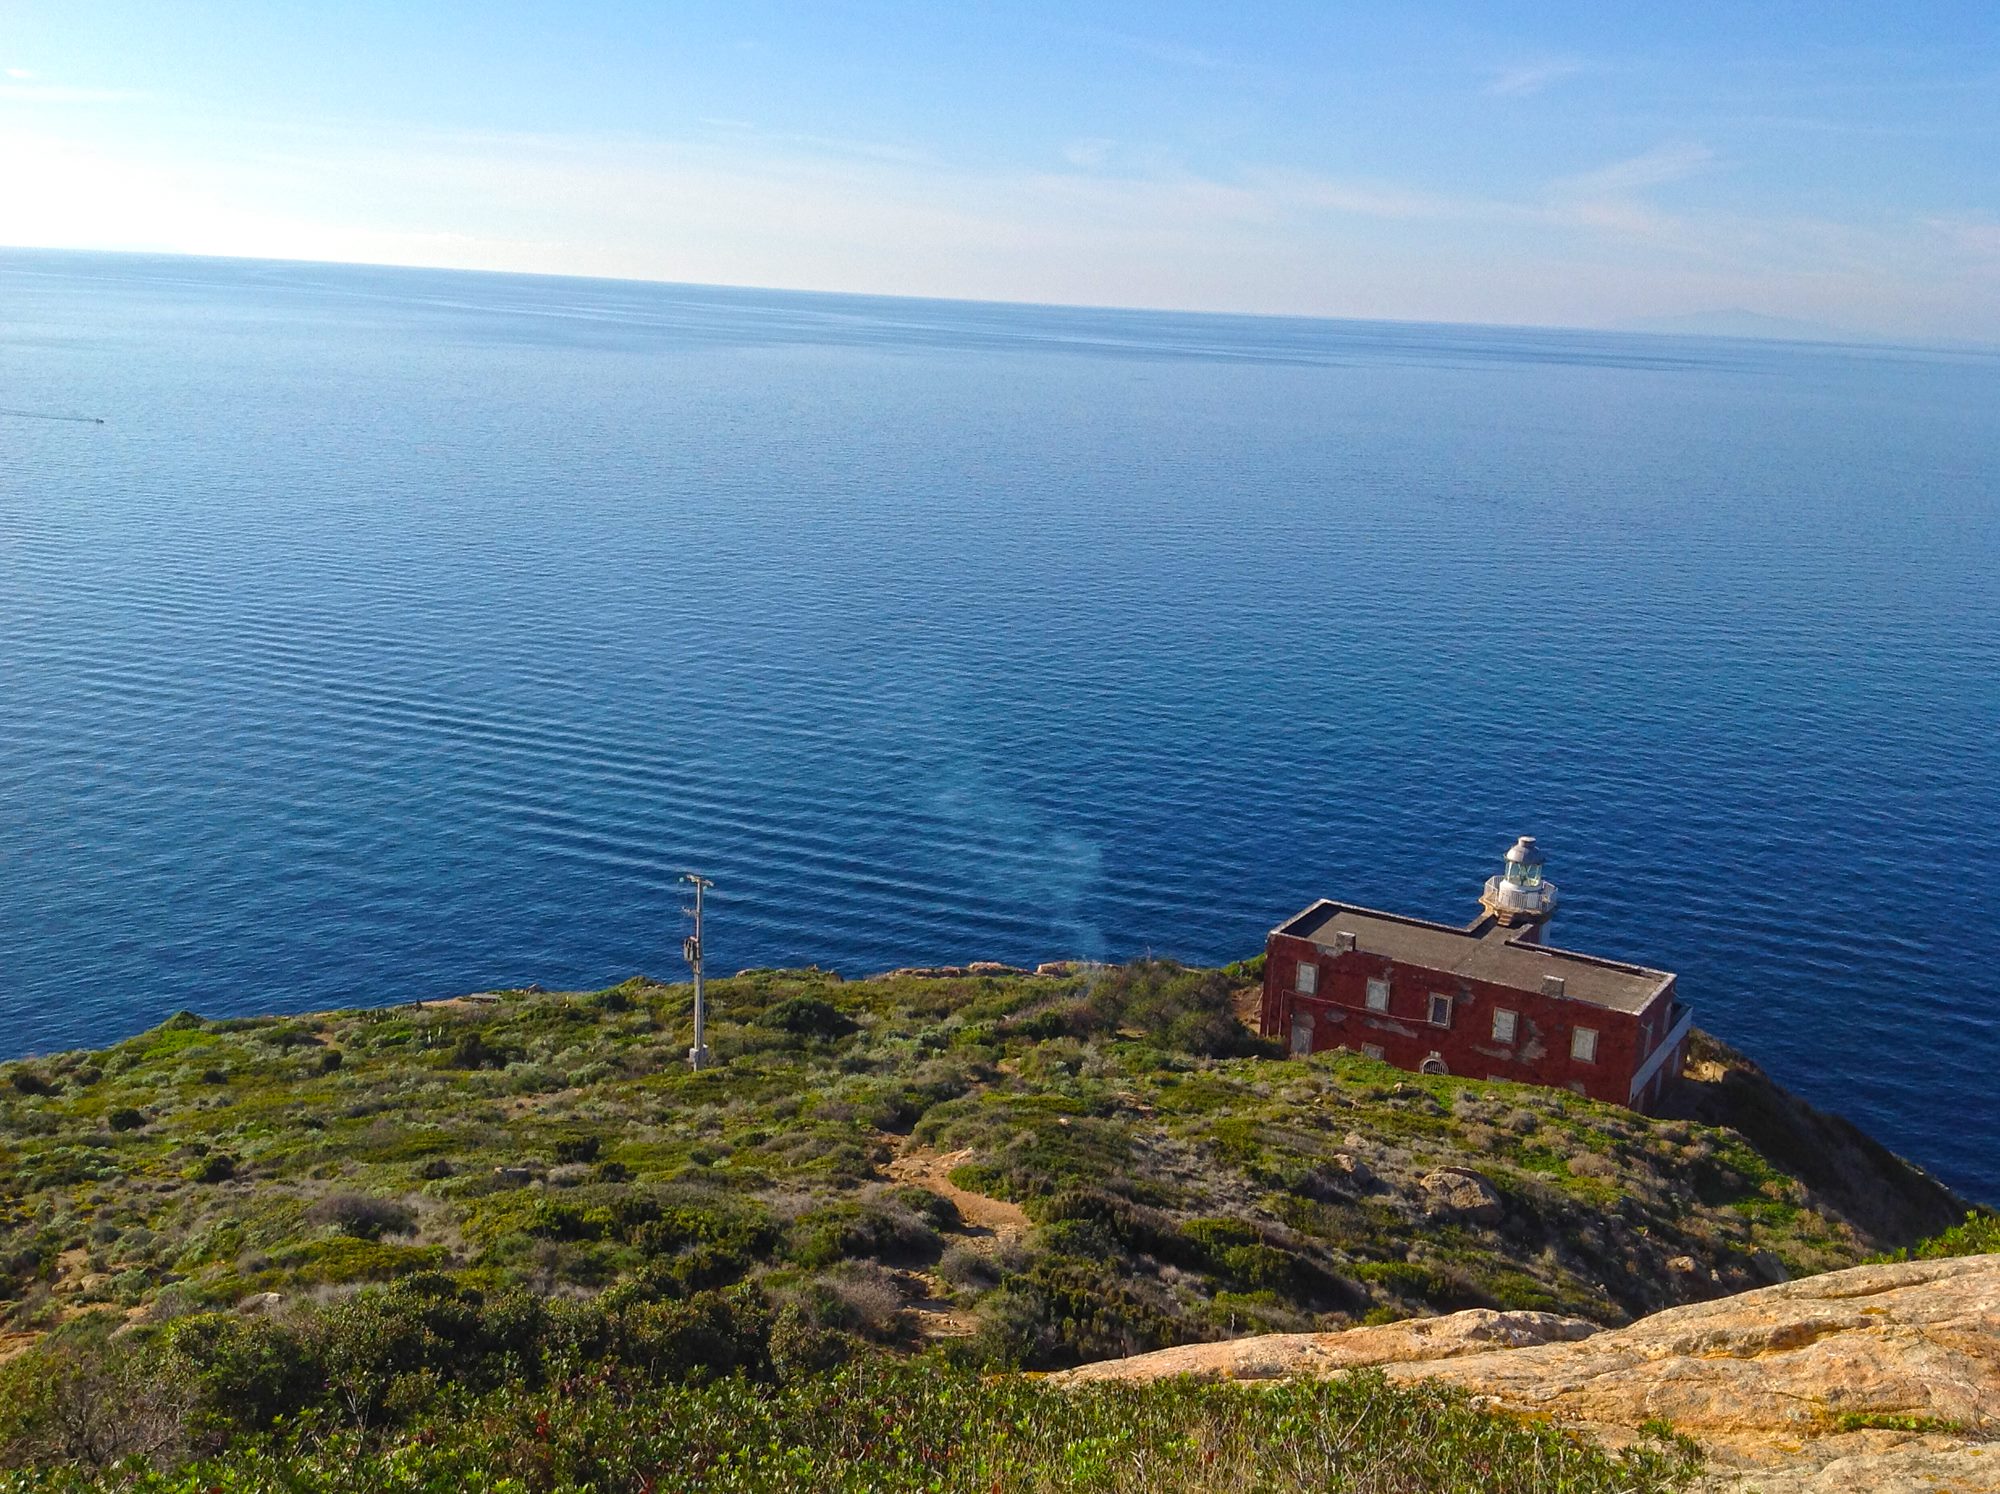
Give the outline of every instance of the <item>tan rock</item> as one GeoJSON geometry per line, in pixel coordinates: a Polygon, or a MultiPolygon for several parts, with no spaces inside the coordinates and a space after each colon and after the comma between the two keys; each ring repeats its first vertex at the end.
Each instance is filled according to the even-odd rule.
{"type": "Polygon", "coordinates": [[[1099,1380],[1154,1380],[1186,1374],[1201,1379],[1269,1379],[1327,1374],[1353,1368],[1407,1362],[1424,1363],[1461,1356],[1585,1338],[1602,1330],[1583,1320],[1538,1312],[1474,1309],[1448,1315],[1330,1333],[1276,1334],[1215,1343],[1191,1344],[1118,1360],[1085,1365],[1050,1377],[1060,1383],[1099,1380]]]}
{"type": "Polygon", "coordinates": [[[1703,1443],[1711,1458],[1710,1488],[1738,1494],[1827,1494],[1849,1490],[1885,1494],[2000,1492],[2000,1397],[2000,1255],[1853,1268],[1667,1311],[1614,1331],[1538,1314],[1474,1312],[1330,1334],[1296,1334],[1172,1349],[1068,1372],[1068,1379],[1155,1378],[1182,1372],[1221,1378],[1265,1379],[1379,1365],[1395,1380],[1443,1379],[1510,1410],[1555,1417],[1617,1444],[1648,1418],[1664,1418],[1703,1443]]]}
{"type": "Polygon", "coordinates": [[[1425,1175],[1419,1182],[1425,1196],[1425,1213],[1480,1224],[1497,1224],[1504,1215],[1504,1206],[1498,1190],[1482,1175],[1472,1169],[1452,1166],[1439,1168],[1425,1175]]]}
{"type": "Polygon", "coordinates": [[[1371,1187],[1378,1179],[1367,1163],[1346,1152],[1339,1152],[1330,1157],[1330,1165],[1333,1171],[1343,1175],[1358,1187],[1371,1187]]]}

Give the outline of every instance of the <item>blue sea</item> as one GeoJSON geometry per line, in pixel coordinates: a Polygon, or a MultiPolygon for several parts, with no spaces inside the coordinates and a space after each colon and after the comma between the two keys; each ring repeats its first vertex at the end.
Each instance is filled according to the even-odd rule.
{"type": "Polygon", "coordinates": [[[509,985],[598,986],[639,972],[680,979],[681,870],[710,875],[710,968],[817,963],[855,976],[902,964],[1163,954],[1208,963],[1256,953],[1268,929],[1320,895],[1457,921],[1516,834],[1540,836],[1564,898],[1554,942],[1675,970],[1702,1024],[1964,1191],[2000,1202],[2000,357],[1967,352],[1493,328],[1076,310],[406,270],[4,251],[0,260],[0,722],[0,1054],[106,1043],[188,1007],[208,1016],[393,1002],[509,985]]]}

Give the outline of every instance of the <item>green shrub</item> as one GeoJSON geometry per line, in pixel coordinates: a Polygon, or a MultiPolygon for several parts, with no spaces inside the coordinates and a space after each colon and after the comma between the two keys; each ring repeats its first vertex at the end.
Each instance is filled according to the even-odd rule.
{"type": "Polygon", "coordinates": [[[436,1269],[448,1256],[444,1248],[393,1244],[343,1235],[296,1241],[273,1249],[269,1255],[274,1277],[303,1286],[334,1286],[388,1280],[413,1271],[436,1269]]]}
{"type": "Polygon", "coordinates": [[[1469,1283],[1448,1271],[1423,1264],[1403,1261],[1357,1263],[1348,1269],[1357,1280],[1382,1287],[1400,1296],[1417,1299],[1441,1308],[1458,1308],[1487,1305],[1481,1293],[1469,1283]]]}
{"type": "Polygon", "coordinates": [[[653,1302],[613,1293],[594,1300],[548,1302],[514,1291],[488,1298],[437,1273],[419,1273],[285,1322],[215,1312],[177,1320],[165,1333],[155,1365],[169,1380],[192,1388],[191,1430],[210,1439],[268,1428],[282,1418],[320,1410],[366,1425],[391,1422],[438,1400],[445,1384],[476,1392],[617,1370],[645,1381],[769,1373],[770,1309],[755,1291],[700,1292],[684,1301],[653,1302]]]}
{"type": "Polygon", "coordinates": [[[891,1190],[888,1196],[896,1205],[922,1219],[936,1231],[957,1229],[963,1221],[957,1204],[947,1196],[916,1186],[902,1186],[891,1190]]]}
{"type": "Polygon", "coordinates": [[[629,1226],[624,1237],[648,1257],[640,1275],[651,1291],[677,1296],[730,1284],[746,1275],[778,1242],[783,1234],[769,1214],[753,1206],[711,1207],[676,1205],[660,1210],[657,1216],[629,1226]]]}
{"type": "Polygon", "coordinates": [[[554,1160],[559,1164],[588,1164],[597,1160],[601,1146],[600,1138],[592,1134],[560,1138],[554,1144],[553,1150],[554,1160]]]}
{"type": "Polygon", "coordinates": [[[1224,1275],[1252,1291],[1266,1290],[1292,1295],[1299,1295],[1307,1288],[1312,1274],[1306,1262],[1293,1253],[1261,1242],[1229,1248],[1221,1252],[1219,1264],[1224,1275]]]}
{"type": "Polygon", "coordinates": [[[298,1333],[262,1317],[247,1317],[233,1313],[207,1313],[178,1320],[168,1328],[163,1343],[166,1361],[178,1367],[197,1394],[195,1431],[213,1436],[236,1430],[267,1428],[275,1418],[309,1404],[318,1392],[318,1363],[298,1333]]]}
{"type": "Polygon", "coordinates": [[[2000,1252],[2000,1213],[1983,1209],[1973,1209],[1966,1213],[1963,1222],[1907,1248],[1873,1258],[1877,1261],[1931,1260],[2000,1252]]]}
{"type": "Polygon", "coordinates": [[[1053,1255],[1035,1261],[1028,1270],[1008,1278],[982,1301],[982,1322],[975,1339],[976,1352],[995,1363],[1026,1368],[1050,1368],[1142,1352],[1161,1346],[1175,1336],[1174,1325],[1158,1308],[1139,1297],[1126,1277],[1111,1264],[1053,1255]]]}
{"type": "Polygon", "coordinates": [[[1465,1394],[1433,1385],[1390,1387],[1378,1373],[1258,1388],[1183,1382],[1057,1388],[1016,1376],[986,1378],[937,1363],[895,1364],[864,1356],[827,1371],[802,1364],[774,1388],[741,1379],[626,1381],[604,1375],[564,1384],[518,1385],[474,1396],[444,1394],[386,1426],[346,1428],[313,1418],[268,1437],[241,1439],[174,1472],[26,1476],[12,1487],[47,1494],[139,1485],[152,1494],[291,1494],[316,1489],[643,1490],[666,1494],[1033,1494],[1056,1489],[1079,1494],[1234,1494],[1243,1490],[1474,1491],[1484,1494],[1665,1494],[1685,1487],[1699,1470],[1699,1455],[1657,1423],[1633,1447],[1614,1455],[1556,1427],[1479,1410],[1465,1394]]]}
{"type": "Polygon", "coordinates": [[[708,1379],[735,1373],[761,1378],[770,1376],[769,1338],[772,1316],[763,1295],[750,1288],[735,1288],[722,1292],[700,1292],[684,1301],[551,1304],[549,1360],[564,1377],[598,1372],[607,1361],[652,1380],[708,1379]]]}
{"type": "Polygon", "coordinates": [[[1261,1242],[1261,1234],[1256,1228],[1241,1220],[1230,1218],[1195,1218],[1181,1225],[1181,1233],[1208,1254],[1217,1255],[1231,1248],[1253,1245],[1261,1242]]]}
{"type": "Polygon", "coordinates": [[[943,1248],[938,1231],[921,1215],[888,1199],[866,1203],[840,1201],[804,1213],[792,1226],[790,1252],[794,1260],[807,1267],[823,1267],[842,1259],[862,1256],[896,1260],[934,1258],[943,1248]]]}
{"type": "Polygon", "coordinates": [[[853,1034],[859,1029],[852,1019],[824,999],[811,996],[795,996],[775,1004],[760,1018],[763,1024],[797,1037],[834,1040],[853,1034]]]}
{"type": "Polygon", "coordinates": [[[185,1169],[184,1176],[197,1183],[212,1184],[231,1180],[236,1176],[238,1163],[236,1158],[226,1153],[217,1152],[197,1159],[185,1169]]]}
{"type": "Polygon", "coordinates": [[[189,1449],[195,1392],[137,1338],[111,1336],[122,1316],[104,1312],[70,1324],[30,1352],[0,1367],[0,1470],[15,1464],[71,1465],[100,1474],[127,1459],[175,1460],[189,1449]]]}
{"type": "Polygon", "coordinates": [[[780,1308],[774,1317],[769,1340],[769,1353],[774,1372],[780,1380],[788,1382],[826,1373],[849,1361],[859,1346],[852,1335],[824,1326],[807,1306],[793,1302],[780,1308]]]}
{"type": "Polygon", "coordinates": [[[474,1028],[463,1033],[453,1045],[446,1060],[448,1066],[466,1070],[502,1069],[521,1058],[520,1050],[489,1043],[482,1031],[474,1028]]]}
{"type": "Polygon", "coordinates": [[[524,1225],[526,1234],[561,1241],[594,1241],[604,1239],[617,1233],[617,1221],[610,1209],[602,1206],[590,1206],[565,1199],[543,1198],[535,1203],[524,1225]]]}
{"type": "Polygon", "coordinates": [[[415,1233],[416,1215],[408,1206],[396,1201],[357,1193],[338,1193],[319,1200],[306,1211],[306,1219],[311,1223],[331,1226],[353,1238],[372,1241],[380,1239],[384,1234],[403,1235],[415,1233]]]}
{"type": "Polygon", "coordinates": [[[952,1286],[969,1291],[982,1291],[994,1285],[1000,1278],[1000,1269],[990,1254],[961,1245],[954,1245],[944,1252],[938,1264],[939,1275],[952,1286]]]}
{"type": "Polygon", "coordinates": [[[1073,1017],[1070,1026],[1081,1034],[1134,1031],[1172,1049],[1201,1056],[1228,1057],[1275,1053],[1275,1046],[1249,1032],[1235,1017],[1231,998],[1240,982],[1225,971],[1191,969],[1170,961],[1148,959],[1100,971],[1073,1017]]]}
{"type": "Polygon", "coordinates": [[[1038,1043],[1072,1035],[1080,1007],[1074,1004],[1051,1008],[1022,1017],[1009,1028],[1010,1033],[1038,1043]]]}

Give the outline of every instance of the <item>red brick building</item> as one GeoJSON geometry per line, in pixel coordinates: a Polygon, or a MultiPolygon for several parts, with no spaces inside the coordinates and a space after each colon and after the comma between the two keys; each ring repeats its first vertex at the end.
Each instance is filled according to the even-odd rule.
{"type": "Polygon", "coordinates": [[[1271,932],[1267,945],[1260,1030],[1287,1041],[1294,1055],[1335,1048],[1355,1049],[1409,1070],[1557,1086],[1640,1110],[1651,1109],[1681,1070],[1692,1014],[1677,1001],[1673,974],[1544,946],[1541,935],[1555,908],[1556,889],[1542,877],[1543,859],[1532,838],[1524,837],[1510,850],[1504,873],[1488,880],[1478,920],[1458,927],[1321,900],[1271,932]]]}

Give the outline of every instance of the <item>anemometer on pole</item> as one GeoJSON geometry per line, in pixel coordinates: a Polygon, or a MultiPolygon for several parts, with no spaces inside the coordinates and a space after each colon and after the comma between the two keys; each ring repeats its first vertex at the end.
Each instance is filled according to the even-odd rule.
{"type": "Polygon", "coordinates": [[[702,936],[703,904],[704,891],[713,886],[711,881],[690,871],[682,875],[679,880],[692,885],[694,892],[693,908],[682,910],[693,919],[693,932],[684,939],[683,953],[692,973],[694,992],[694,1024],[693,1045],[687,1054],[691,1069],[699,1071],[709,1066],[711,1059],[705,1040],[705,1009],[702,936]]]}

